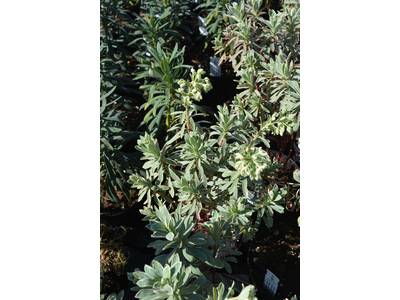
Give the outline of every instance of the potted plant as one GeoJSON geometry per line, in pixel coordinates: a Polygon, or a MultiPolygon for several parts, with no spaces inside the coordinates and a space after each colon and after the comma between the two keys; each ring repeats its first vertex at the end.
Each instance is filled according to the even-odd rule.
{"type": "Polygon", "coordinates": [[[263,121],[263,115],[267,114],[278,120],[279,125],[268,133],[268,139],[273,140],[277,145],[279,153],[276,160],[279,160],[287,145],[292,143],[295,136],[299,134],[300,122],[300,87],[299,83],[300,55],[299,37],[300,33],[300,9],[284,7],[282,12],[268,11],[268,20],[263,18],[262,1],[256,0],[249,0],[227,6],[228,16],[232,23],[224,29],[221,35],[214,40],[214,48],[217,54],[221,56],[220,63],[227,61],[231,62],[235,71],[240,78],[238,88],[244,90],[235,97],[234,105],[243,110],[245,107],[249,107],[253,117],[253,122],[263,121]]]}
{"type": "MultiPolygon", "coordinates": [[[[266,133],[265,137],[274,144],[278,153],[274,158],[279,162],[286,149],[288,158],[281,168],[279,174],[281,178],[286,177],[282,173],[290,159],[298,157],[299,153],[293,153],[291,145],[299,137],[300,129],[300,79],[299,75],[300,63],[300,48],[299,43],[300,25],[300,8],[284,3],[282,12],[276,12],[268,9],[268,19],[263,18],[262,1],[249,0],[227,6],[228,16],[231,21],[230,25],[223,30],[222,35],[214,40],[214,48],[221,57],[221,62],[228,61],[232,62],[236,74],[240,77],[237,89],[242,90],[235,98],[232,104],[235,108],[248,115],[256,127],[268,116],[277,121],[277,125],[266,133]]],[[[289,185],[295,184],[293,176],[288,174],[289,185]]]]}
{"type": "Polygon", "coordinates": [[[134,37],[129,29],[134,20],[132,14],[123,8],[129,3],[121,2],[101,1],[100,17],[102,32],[100,39],[100,154],[100,198],[102,211],[105,207],[105,201],[110,206],[129,206],[131,199],[131,194],[127,185],[127,176],[132,173],[131,169],[134,163],[141,166],[136,153],[127,153],[121,150],[129,141],[137,139],[140,133],[126,126],[126,119],[129,115],[134,113],[132,106],[137,103],[136,95],[140,95],[138,81],[133,81],[130,69],[131,56],[129,44],[134,37]]]}
{"type": "Polygon", "coordinates": [[[217,257],[218,250],[234,255],[241,254],[225,246],[226,241],[239,238],[252,239],[263,219],[268,227],[272,226],[273,212],[284,213],[283,200],[287,192],[286,187],[278,188],[275,178],[269,175],[277,172],[282,165],[270,159],[267,152],[255,145],[262,143],[268,148],[268,141],[264,137],[267,131],[274,128],[278,124],[269,117],[258,127],[254,126],[246,114],[242,114],[225,105],[219,108],[216,126],[204,127],[192,117],[197,113],[192,102],[201,100],[201,90],[208,91],[210,83],[202,77],[202,70],[194,71],[192,68],[190,80],[178,80],[179,87],[175,93],[181,98],[179,102],[185,110],[175,111],[175,121],[169,130],[176,134],[161,147],[157,139],[147,133],[139,139],[137,149],[145,155],[141,158],[146,161],[142,166],[146,171],[131,175],[129,181],[133,187],[139,189],[139,201],[143,200],[147,206],[142,212],[149,223],[148,228],[154,232],[153,237],[163,239],[148,245],[156,249],[156,260],[162,265],[169,264],[175,255],[179,255],[179,260],[189,264],[199,278],[204,275],[198,266],[202,266],[210,272],[210,282],[215,285],[216,269],[225,269],[231,273],[230,262],[236,261],[232,256],[224,257],[217,257]],[[250,188],[260,196],[252,196],[253,206],[247,205],[247,197],[250,188]],[[199,225],[203,230],[192,234],[192,228],[199,225]],[[257,215],[254,221],[250,218],[253,214],[257,215]],[[161,255],[166,249],[170,252],[161,255]]]}
{"type": "Polygon", "coordinates": [[[118,111],[119,99],[112,88],[102,94],[102,119],[108,139],[103,139],[106,167],[110,185],[116,184],[129,195],[137,192],[137,201],[144,205],[140,212],[154,239],[148,246],[155,249],[155,257],[151,264],[128,275],[135,284],[136,298],[148,299],[255,299],[255,287],[249,285],[233,293],[233,286],[226,290],[222,270],[230,273],[241,252],[231,245],[234,240],[253,241],[262,227],[275,228],[274,216],[297,208],[299,201],[299,171],[290,170],[286,177],[285,171],[290,164],[291,153],[284,157],[285,146],[296,137],[300,125],[299,50],[299,9],[285,7],[282,13],[269,10],[267,20],[261,14],[262,1],[248,0],[222,6],[223,15],[218,15],[219,5],[211,12],[214,24],[208,29],[215,29],[214,49],[220,56],[220,62],[229,61],[237,77],[237,93],[231,101],[218,106],[214,116],[215,122],[210,124],[209,115],[213,113],[201,106],[206,94],[213,89],[212,82],[201,68],[197,69],[185,64],[185,48],[177,41],[172,47],[171,42],[178,31],[175,20],[181,17],[175,4],[165,0],[153,9],[146,3],[141,15],[137,15],[131,27],[137,43],[133,56],[137,62],[134,80],[139,82],[146,98],[140,109],[147,110],[142,125],[146,125],[145,132],[136,132],[136,151],[142,156],[135,169],[128,163],[110,163],[116,158],[125,137],[115,138],[124,129],[118,126],[121,116],[118,111]],[[278,144],[276,156],[271,149],[271,140],[278,144]],[[106,130],[111,125],[117,130],[106,130]]]}

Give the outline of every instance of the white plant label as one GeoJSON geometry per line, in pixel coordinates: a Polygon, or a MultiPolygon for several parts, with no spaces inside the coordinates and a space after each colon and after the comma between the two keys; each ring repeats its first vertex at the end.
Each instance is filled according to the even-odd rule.
{"type": "MultiPolygon", "coordinates": [[[[149,52],[146,52],[145,55],[149,57],[153,57],[152,56],[149,52]]],[[[146,42],[146,39],[143,37],[142,39],[146,42]]]]}
{"type": "Polygon", "coordinates": [[[247,198],[247,202],[251,204],[252,205],[254,205],[254,202],[249,199],[253,198],[255,193],[251,191],[248,191],[247,198]]]}
{"type": "Polygon", "coordinates": [[[264,288],[270,293],[274,296],[278,287],[278,284],[279,280],[271,271],[267,269],[267,272],[264,279],[264,288]]]}
{"type": "Polygon", "coordinates": [[[217,77],[221,77],[221,66],[218,65],[220,58],[214,57],[210,57],[210,76],[217,77]]]}
{"type": "Polygon", "coordinates": [[[207,36],[208,34],[206,27],[205,19],[199,16],[197,17],[198,21],[200,34],[204,36],[207,36]]]}

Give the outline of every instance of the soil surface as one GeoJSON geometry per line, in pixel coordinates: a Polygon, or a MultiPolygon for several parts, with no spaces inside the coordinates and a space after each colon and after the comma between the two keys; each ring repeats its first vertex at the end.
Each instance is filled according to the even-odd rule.
{"type": "Polygon", "coordinates": [[[132,197],[132,201],[129,201],[124,195],[122,191],[117,191],[117,194],[119,198],[120,202],[118,203],[111,201],[107,194],[106,189],[105,191],[104,183],[101,184],[102,190],[101,190],[103,197],[103,207],[100,208],[100,215],[111,215],[119,213],[124,211],[124,210],[129,208],[135,204],[137,197],[137,191],[136,189],[132,189],[131,195],[132,197]]]}
{"type": "Polygon", "coordinates": [[[297,295],[298,300],[300,295],[300,227],[288,224],[281,224],[265,230],[259,236],[255,238],[249,253],[248,260],[252,278],[258,290],[257,295],[259,299],[268,299],[266,294],[267,292],[263,287],[263,282],[268,269],[279,278],[279,284],[275,295],[273,299],[282,300],[286,298],[290,299],[292,296],[297,295]]]}

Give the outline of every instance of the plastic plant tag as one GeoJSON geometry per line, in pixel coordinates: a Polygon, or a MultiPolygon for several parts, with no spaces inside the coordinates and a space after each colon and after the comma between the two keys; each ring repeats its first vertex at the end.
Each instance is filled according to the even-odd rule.
{"type": "Polygon", "coordinates": [[[200,0],[193,0],[193,3],[198,4],[200,4],[200,0]]]}
{"type": "Polygon", "coordinates": [[[254,205],[254,202],[249,199],[253,198],[255,193],[249,190],[248,189],[248,193],[246,197],[247,198],[247,202],[251,204],[252,205],[254,205]]]}
{"type": "Polygon", "coordinates": [[[196,18],[198,18],[199,30],[201,35],[205,36],[209,35],[208,34],[206,27],[205,19],[199,16],[196,18]]]}
{"type": "MultiPolygon", "coordinates": [[[[255,192],[254,192],[250,190],[248,190],[246,195],[243,196],[247,198],[247,203],[252,204],[250,205],[254,206],[254,202],[250,199],[253,199],[255,196],[255,192]]],[[[256,198],[259,198],[260,194],[261,193],[257,192],[256,198]]]]}
{"type": "Polygon", "coordinates": [[[220,58],[214,57],[210,57],[210,76],[219,77],[221,77],[221,66],[218,65],[220,58]]]}
{"type": "Polygon", "coordinates": [[[276,289],[277,291],[279,279],[269,270],[267,268],[267,272],[264,279],[264,287],[273,297],[276,293],[276,289]]]}

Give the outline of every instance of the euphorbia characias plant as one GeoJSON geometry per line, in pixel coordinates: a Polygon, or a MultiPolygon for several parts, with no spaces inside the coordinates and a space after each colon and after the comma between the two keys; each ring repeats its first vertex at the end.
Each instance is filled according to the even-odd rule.
{"type": "Polygon", "coordinates": [[[279,172],[283,165],[269,157],[270,139],[292,136],[299,130],[300,101],[298,30],[299,11],[295,9],[285,9],[283,13],[269,12],[269,21],[261,18],[261,0],[250,0],[225,7],[233,14],[220,16],[230,21],[230,25],[223,29],[221,37],[216,39],[215,50],[222,56],[221,61],[230,60],[239,78],[238,93],[229,105],[219,106],[216,115],[217,124],[203,126],[204,119],[198,118],[203,93],[213,88],[208,78],[203,78],[204,71],[192,69],[187,74],[183,69],[183,51],[163,49],[159,43],[156,48],[148,48],[154,58],[142,58],[137,79],[153,80],[141,88],[148,91],[148,102],[142,107],[151,108],[145,117],[151,129],[139,138],[136,149],[143,153],[143,169],[130,176],[128,182],[139,191],[139,201],[144,201],[146,205],[141,212],[149,223],[148,227],[158,240],[148,245],[156,249],[156,257],[150,266],[145,266],[145,272],[135,271],[131,277],[139,292],[136,297],[142,299],[255,299],[253,286],[244,287],[237,297],[230,298],[232,289],[225,290],[224,285],[215,286],[215,278],[218,268],[231,272],[231,263],[240,252],[227,247],[227,242],[239,239],[249,240],[253,239],[262,221],[270,228],[273,224],[273,213],[284,213],[288,190],[286,186],[278,186],[279,172]],[[164,122],[167,136],[164,140],[158,140],[155,129],[164,122]],[[229,253],[227,257],[217,256],[221,252],[229,253]]]}
{"type": "MultiPolygon", "coordinates": [[[[144,167],[146,171],[130,176],[131,187],[139,189],[139,200],[144,199],[147,206],[142,212],[149,223],[149,228],[154,232],[153,237],[162,239],[148,245],[156,248],[157,260],[162,264],[170,263],[176,253],[199,277],[211,267],[212,280],[214,284],[216,269],[224,268],[230,273],[230,263],[236,261],[232,256],[217,258],[217,252],[221,251],[235,255],[241,254],[226,247],[225,242],[240,238],[253,239],[262,218],[268,227],[272,226],[273,212],[284,213],[283,198],[286,193],[286,188],[277,188],[271,175],[277,172],[282,165],[272,161],[261,145],[268,146],[268,141],[263,137],[267,130],[275,124],[270,117],[258,128],[251,124],[247,115],[239,116],[240,112],[229,109],[225,106],[219,108],[218,123],[211,127],[203,127],[192,119],[182,118],[183,123],[171,128],[176,134],[161,147],[156,139],[149,133],[139,139],[137,149],[143,153],[144,167]],[[199,225],[204,231],[193,234],[192,229],[199,225]],[[185,127],[190,122],[196,126],[185,127]],[[252,197],[249,189],[255,193],[252,197]],[[250,218],[255,212],[255,219],[250,218]],[[170,251],[164,255],[162,251],[170,251]],[[253,204],[248,203],[249,198],[253,204]]],[[[202,98],[197,94],[204,90],[207,91],[208,80],[200,78],[202,71],[192,70],[190,81],[179,80],[179,93],[181,98],[188,97],[184,105],[189,111],[193,111],[193,100],[202,98]]]]}
{"type": "Polygon", "coordinates": [[[132,273],[128,273],[128,278],[133,281],[136,285],[132,290],[137,292],[135,298],[146,300],[152,300],[154,299],[161,300],[165,299],[172,300],[257,300],[254,286],[250,285],[242,288],[241,293],[236,297],[230,297],[233,293],[233,285],[226,291],[223,283],[219,284],[218,288],[213,288],[211,292],[203,287],[206,282],[205,276],[200,275],[196,275],[196,271],[191,268],[191,266],[187,266],[180,260],[179,255],[175,254],[169,263],[162,264],[155,260],[152,261],[151,266],[145,264],[144,271],[137,270],[132,273]]]}
{"type": "Polygon", "coordinates": [[[214,40],[216,54],[221,56],[220,63],[229,60],[239,78],[238,89],[244,90],[235,97],[234,104],[237,108],[247,112],[252,122],[264,121],[270,116],[276,123],[275,129],[269,130],[267,137],[277,142],[279,150],[278,162],[288,142],[292,142],[295,135],[299,135],[300,115],[300,80],[299,76],[300,58],[299,36],[300,32],[300,9],[284,6],[283,12],[268,11],[269,19],[261,17],[261,6],[262,0],[243,0],[238,4],[234,3],[227,6],[229,14],[225,15],[231,20],[230,25],[224,29],[221,35],[214,40]]]}
{"type": "Polygon", "coordinates": [[[152,132],[156,132],[159,126],[166,126],[167,132],[173,124],[173,113],[177,108],[177,100],[176,89],[177,81],[185,75],[185,69],[191,67],[183,64],[183,59],[184,49],[179,49],[177,43],[173,50],[166,48],[162,48],[161,43],[157,43],[157,48],[148,45],[148,51],[152,54],[153,58],[145,57],[136,57],[141,63],[139,65],[140,69],[136,72],[137,76],[133,80],[144,79],[149,82],[139,88],[148,92],[148,96],[147,103],[143,104],[141,108],[147,109],[151,106],[150,110],[146,115],[142,123],[148,124],[148,129],[152,132]]]}

